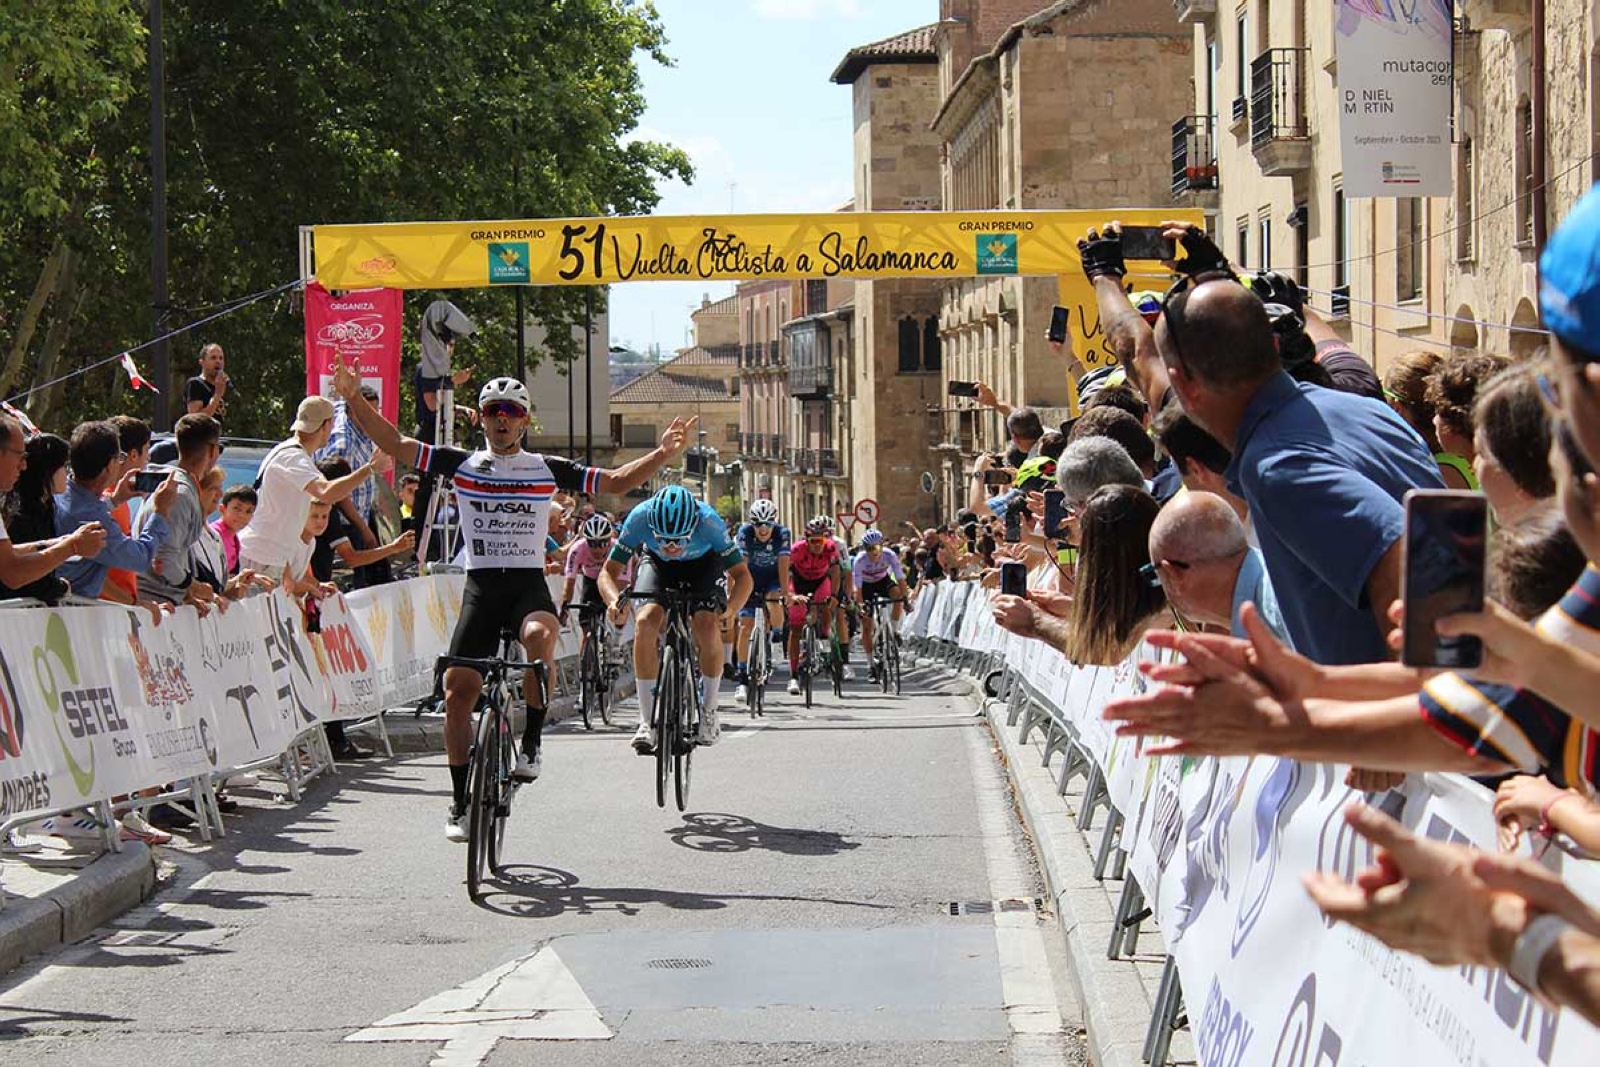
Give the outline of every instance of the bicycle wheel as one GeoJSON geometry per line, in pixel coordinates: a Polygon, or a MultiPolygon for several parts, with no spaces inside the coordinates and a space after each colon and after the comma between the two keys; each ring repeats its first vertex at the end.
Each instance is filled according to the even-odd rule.
{"type": "Polygon", "coordinates": [[[583,627],[584,645],[580,665],[580,694],[579,707],[585,730],[592,730],[591,708],[597,700],[600,675],[596,645],[597,637],[592,627],[583,627]]]}
{"type": "Polygon", "coordinates": [[[497,715],[498,726],[495,746],[496,756],[489,781],[491,810],[485,815],[489,821],[486,844],[488,869],[495,874],[501,874],[505,831],[515,788],[510,772],[515,763],[511,725],[509,718],[497,715]]]}
{"type": "Polygon", "coordinates": [[[478,726],[469,759],[470,773],[468,801],[469,830],[467,854],[467,885],[470,898],[477,901],[488,856],[488,845],[495,802],[492,780],[493,762],[499,759],[495,734],[498,711],[480,698],[478,710],[478,726]]]}
{"type": "MultiPolygon", "coordinates": [[[[682,813],[686,808],[689,793],[693,754],[697,741],[698,721],[692,721],[691,711],[699,706],[698,692],[690,692],[690,687],[695,685],[693,672],[685,670],[683,675],[685,682],[683,698],[676,703],[677,737],[673,752],[674,793],[677,810],[682,813]]],[[[680,652],[686,665],[693,650],[680,652]]]]}
{"type": "Polygon", "coordinates": [[[660,668],[652,713],[652,719],[656,732],[656,796],[658,807],[665,808],[667,780],[672,770],[672,751],[676,744],[676,729],[677,717],[673,709],[678,705],[681,686],[680,668],[673,648],[669,645],[662,649],[660,668]]]}
{"type": "Polygon", "coordinates": [[[830,654],[829,667],[833,693],[836,698],[842,698],[843,668],[843,649],[835,637],[830,642],[830,654]]]}
{"type": "Polygon", "coordinates": [[[888,668],[893,677],[893,687],[895,695],[901,695],[902,683],[902,670],[897,636],[893,632],[889,632],[883,640],[888,668]]]}
{"type": "Polygon", "coordinates": [[[766,640],[765,628],[758,623],[752,627],[747,650],[746,663],[747,678],[746,683],[746,702],[749,713],[753,716],[761,714],[761,690],[765,683],[767,673],[765,655],[769,646],[766,640]]]}
{"type": "Polygon", "coordinates": [[[816,669],[817,644],[814,626],[808,622],[803,635],[803,645],[800,666],[805,707],[809,709],[813,703],[813,676],[816,669]]]}
{"type": "Polygon", "coordinates": [[[599,712],[602,723],[608,726],[612,725],[612,687],[615,681],[616,671],[612,661],[612,652],[607,631],[607,625],[603,621],[597,628],[597,635],[601,642],[597,651],[597,661],[599,665],[600,691],[599,712]]]}

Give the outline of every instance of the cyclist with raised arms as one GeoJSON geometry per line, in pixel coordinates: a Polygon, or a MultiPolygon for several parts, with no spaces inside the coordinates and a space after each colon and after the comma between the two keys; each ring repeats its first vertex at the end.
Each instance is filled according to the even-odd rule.
{"type": "Polygon", "coordinates": [[[809,602],[818,605],[819,635],[831,635],[833,624],[833,598],[841,589],[840,549],[831,535],[831,520],[820,515],[808,521],[804,530],[805,538],[801,544],[791,549],[789,590],[790,594],[788,653],[790,676],[787,691],[790,695],[800,695],[799,658],[801,639],[809,602]]]}
{"type": "MultiPolygon", "coordinates": [[[[360,394],[360,376],[340,358],[335,363],[334,385],[352,417],[381,450],[427,474],[453,478],[465,544],[466,588],[448,655],[481,659],[497,655],[501,630],[514,629],[529,661],[551,665],[560,626],[544,572],[551,499],[557,489],[623,494],[643,484],[694,439],[697,418],[675,418],[661,436],[659,448],[615,470],[584,467],[566,460],[526,451],[522,444],[529,420],[530,403],[527,388],[514,378],[493,378],[480,391],[478,407],[488,447],[475,451],[438,447],[404,436],[360,394]]],[[[473,714],[482,688],[482,675],[474,669],[454,666],[445,672],[446,748],[452,783],[452,803],[444,834],[451,841],[466,842],[466,797],[473,714]]],[[[536,779],[541,769],[540,737],[546,712],[545,695],[531,671],[522,680],[527,717],[514,775],[520,782],[536,779]]]]}
{"type": "Polygon", "coordinates": [[[721,516],[682,486],[672,484],[630,511],[597,582],[614,624],[620,625],[623,569],[635,556],[639,557],[633,583],[634,597],[643,603],[635,615],[634,666],[642,718],[631,744],[640,755],[653,754],[657,740],[651,717],[659,674],[658,639],[667,616],[660,596],[668,591],[689,592],[692,605],[691,625],[699,655],[701,674],[701,714],[698,743],[713,745],[719,734],[717,703],[724,659],[722,625],[732,619],[748,598],[752,584],[750,573],[721,516]],[[729,580],[726,594],[720,581],[726,571],[729,580]]]}
{"type": "Polygon", "coordinates": [[[751,505],[747,521],[738,531],[735,540],[749,568],[753,582],[752,595],[740,611],[733,649],[737,684],[736,699],[740,704],[747,700],[748,664],[740,659],[747,647],[758,610],[766,609],[770,632],[778,633],[782,622],[778,602],[768,603],[768,597],[774,593],[785,595],[789,582],[791,536],[788,528],[778,523],[778,511],[773,501],[762,499],[751,505]]]}
{"type": "MultiPolygon", "coordinates": [[[[882,532],[870,527],[861,537],[861,553],[854,561],[852,579],[856,600],[863,608],[861,619],[863,647],[869,663],[873,663],[874,639],[874,613],[865,610],[865,605],[874,600],[894,599],[901,602],[893,604],[893,619],[897,624],[903,612],[903,602],[907,596],[904,571],[897,555],[886,548],[882,532]]],[[[871,676],[873,681],[878,680],[874,667],[871,676]]]]}

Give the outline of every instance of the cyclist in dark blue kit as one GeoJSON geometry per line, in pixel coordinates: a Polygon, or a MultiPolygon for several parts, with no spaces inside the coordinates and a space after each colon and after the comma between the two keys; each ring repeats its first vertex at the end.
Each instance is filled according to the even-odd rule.
{"type": "Polygon", "coordinates": [[[735,539],[749,569],[753,583],[751,596],[740,611],[733,649],[737,685],[736,702],[742,704],[747,700],[748,664],[741,659],[748,646],[757,611],[764,607],[767,612],[769,632],[777,633],[782,627],[781,598],[788,587],[791,535],[787,527],[779,524],[777,506],[770,500],[758,500],[751,506],[746,523],[740,527],[735,539]],[[779,593],[780,599],[767,604],[767,597],[779,593]]]}

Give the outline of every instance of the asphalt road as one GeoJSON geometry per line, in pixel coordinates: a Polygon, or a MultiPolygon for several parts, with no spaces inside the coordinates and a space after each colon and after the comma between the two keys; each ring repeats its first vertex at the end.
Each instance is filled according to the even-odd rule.
{"type": "Polygon", "coordinates": [[[1034,909],[1040,887],[986,730],[968,703],[913,671],[904,697],[886,699],[860,680],[807,712],[779,691],[764,721],[725,711],[722,742],[697,756],[689,813],[655,807],[651,764],[627,747],[636,709],[626,702],[614,730],[589,733],[569,722],[550,730],[543,779],[520,792],[508,833],[509,876],[478,906],[464,893],[464,849],[442,838],[449,779],[439,754],[348,766],[335,782],[317,782],[298,806],[249,795],[223,843],[175,854],[180,873],[156,899],[88,942],[13,974],[0,989],[0,1059],[29,1067],[163,1064],[507,1065],[512,1064],[1046,1064],[1082,1062],[1083,1047],[1052,917],[1034,909]]]}

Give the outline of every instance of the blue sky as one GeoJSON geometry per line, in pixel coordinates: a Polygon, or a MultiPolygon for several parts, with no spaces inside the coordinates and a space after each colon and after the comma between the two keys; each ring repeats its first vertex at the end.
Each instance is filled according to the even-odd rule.
{"type": "MultiPolygon", "coordinates": [[[[676,66],[667,69],[645,58],[640,65],[648,107],[636,135],[677,145],[689,153],[697,171],[694,184],[666,183],[656,214],[815,211],[836,209],[852,195],[852,125],[850,89],[828,80],[848,49],[938,20],[938,0],[656,0],[676,66]]],[[[612,288],[611,341],[642,349],[655,340],[668,352],[684,345],[690,310],[707,292],[714,300],[733,291],[728,283],[627,283],[612,288]]]]}

